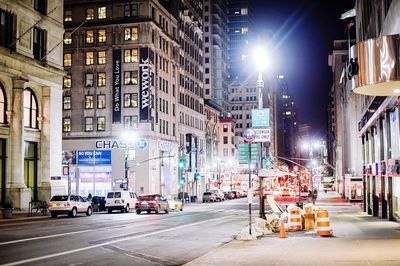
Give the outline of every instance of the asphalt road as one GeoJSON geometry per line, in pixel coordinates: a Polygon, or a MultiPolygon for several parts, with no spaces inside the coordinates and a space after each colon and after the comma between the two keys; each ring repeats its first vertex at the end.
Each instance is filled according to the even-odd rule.
{"type": "MultiPolygon", "coordinates": [[[[167,214],[144,214],[138,215],[134,213],[96,213],[90,217],[83,215],[73,218],[66,216],[61,216],[55,219],[49,218],[39,220],[0,224],[0,265],[132,265],[182,265],[195,259],[232,240],[236,234],[248,224],[248,209],[247,198],[222,202],[184,205],[184,212],[174,212],[167,214]]],[[[253,217],[258,216],[258,204],[253,204],[253,217]]]]}

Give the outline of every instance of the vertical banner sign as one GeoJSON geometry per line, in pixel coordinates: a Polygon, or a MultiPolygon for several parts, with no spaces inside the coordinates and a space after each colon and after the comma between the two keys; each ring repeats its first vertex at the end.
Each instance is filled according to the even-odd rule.
{"type": "Polygon", "coordinates": [[[121,123],[121,71],[122,73],[121,64],[121,49],[114,49],[113,52],[113,85],[112,89],[113,105],[112,122],[115,123],[121,123]]]}
{"type": "Polygon", "coordinates": [[[148,122],[150,117],[149,111],[150,113],[150,83],[151,79],[150,70],[150,59],[149,48],[140,48],[139,54],[140,58],[139,63],[139,92],[140,114],[140,121],[148,122]]]}

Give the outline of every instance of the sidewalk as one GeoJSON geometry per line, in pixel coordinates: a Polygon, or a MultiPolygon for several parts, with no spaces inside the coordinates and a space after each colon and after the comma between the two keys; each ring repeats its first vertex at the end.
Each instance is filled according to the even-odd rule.
{"type": "Polygon", "coordinates": [[[28,215],[30,214],[26,211],[19,211],[15,210],[14,209],[13,214],[11,219],[4,219],[6,218],[0,219],[0,224],[7,223],[13,223],[17,221],[22,221],[35,220],[49,218],[51,214],[47,213],[47,215],[43,215],[40,213],[34,214],[31,216],[28,215]]]}
{"type": "Polygon", "coordinates": [[[284,239],[279,238],[277,234],[262,237],[253,241],[242,241],[234,240],[186,264],[190,266],[199,265],[400,265],[400,224],[378,219],[361,212],[360,206],[351,204],[342,199],[340,195],[335,192],[329,192],[324,195],[320,194],[316,204],[330,210],[330,221],[334,237],[320,237],[313,232],[287,232],[288,238],[284,239]]]}

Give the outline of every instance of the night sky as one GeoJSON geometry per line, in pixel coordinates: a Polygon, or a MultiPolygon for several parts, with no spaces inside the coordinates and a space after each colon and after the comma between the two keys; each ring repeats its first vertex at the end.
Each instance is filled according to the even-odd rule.
{"type": "Polygon", "coordinates": [[[255,34],[272,32],[273,36],[272,44],[275,50],[275,60],[272,68],[273,72],[285,74],[290,94],[294,97],[299,123],[309,123],[314,131],[310,133],[317,137],[326,138],[327,122],[326,110],[329,99],[329,92],[332,82],[332,76],[328,61],[328,55],[333,51],[333,39],[346,39],[347,34],[345,23],[339,19],[342,13],[354,7],[354,0],[249,0],[254,2],[254,18],[255,34]]]}

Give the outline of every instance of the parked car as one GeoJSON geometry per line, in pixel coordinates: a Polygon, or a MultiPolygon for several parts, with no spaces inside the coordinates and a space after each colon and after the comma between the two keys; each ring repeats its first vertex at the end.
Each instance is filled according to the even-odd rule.
{"type": "Polygon", "coordinates": [[[221,190],[212,190],[210,191],[216,195],[216,199],[219,201],[221,201],[225,200],[224,192],[221,190]]]}
{"type": "Polygon", "coordinates": [[[112,191],[107,193],[106,204],[106,208],[108,212],[109,213],[110,213],[114,210],[119,210],[122,212],[126,212],[127,214],[130,210],[130,209],[135,207],[135,202],[136,204],[137,197],[136,193],[127,191],[112,191]]]}
{"type": "Polygon", "coordinates": [[[135,205],[136,213],[139,214],[143,211],[150,213],[151,211],[155,211],[156,213],[160,213],[161,211],[165,211],[165,213],[169,213],[170,209],[167,198],[159,194],[153,194],[151,195],[143,195],[139,196],[138,200],[137,200],[135,205]]]}
{"type": "Polygon", "coordinates": [[[92,215],[92,208],[91,204],[79,195],[56,195],[51,198],[48,204],[48,208],[51,214],[51,217],[54,218],[61,214],[67,214],[71,217],[76,217],[78,213],[84,213],[88,216],[92,215]]]}
{"type": "Polygon", "coordinates": [[[183,205],[182,201],[177,198],[178,197],[167,196],[167,199],[170,209],[176,211],[183,211],[183,205]]]}
{"type": "Polygon", "coordinates": [[[224,194],[225,199],[235,199],[235,197],[236,197],[234,192],[232,191],[225,191],[224,194]]]}
{"type": "Polygon", "coordinates": [[[203,200],[202,198],[203,203],[206,202],[213,202],[217,201],[217,195],[215,193],[211,192],[204,192],[203,195],[203,200]]]}
{"type": "Polygon", "coordinates": [[[91,205],[94,212],[105,211],[106,211],[106,200],[104,196],[93,196],[91,200],[91,205]]]}

